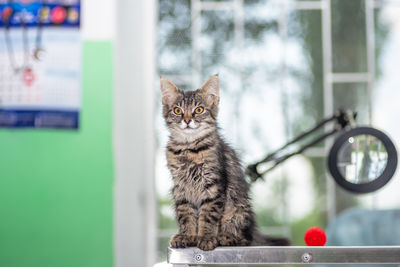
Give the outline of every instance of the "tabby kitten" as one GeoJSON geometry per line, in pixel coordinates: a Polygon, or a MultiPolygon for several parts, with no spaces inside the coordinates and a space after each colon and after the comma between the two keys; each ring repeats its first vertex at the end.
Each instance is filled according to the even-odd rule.
{"type": "Polygon", "coordinates": [[[170,247],[179,248],[190,246],[196,246],[203,250],[211,250],[218,246],[279,245],[289,245],[288,240],[281,238],[272,238],[261,236],[256,229],[254,214],[251,208],[248,194],[249,186],[245,179],[244,174],[234,150],[226,144],[219,134],[216,120],[218,111],[219,95],[219,81],[218,76],[211,76],[199,90],[184,92],[167,79],[161,77],[161,85],[163,109],[163,115],[170,132],[170,136],[166,151],[168,167],[172,175],[174,185],[172,193],[180,232],[171,238],[170,247]]]}

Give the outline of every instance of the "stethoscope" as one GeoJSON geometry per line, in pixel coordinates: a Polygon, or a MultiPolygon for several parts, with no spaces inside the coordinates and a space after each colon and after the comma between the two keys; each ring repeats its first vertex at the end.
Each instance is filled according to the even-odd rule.
{"type": "MultiPolygon", "coordinates": [[[[8,6],[3,11],[4,22],[5,28],[5,41],[7,49],[10,64],[15,74],[23,73],[23,79],[27,85],[31,84],[34,78],[34,76],[30,61],[31,55],[29,47],[28,32],[28,28],[26,24],[24,16],[27,8],[21,8],[20,12],[16,13],[13,7],[15,4],[13,0],[8,0],[8,6]],[[18,18],[20,22],[22,30],[22,39],[24,55],[22,64],[18,65],[16,61],[14,50],[13,43],[10,36],[11,20],[18,14],[18,18]]],[[[43,19],[44,15],[43,13],[46,2],[45,0],[42,0],[41,6],[38,10],[38,19],[36,36],[35,41],[35,47],[33,51],[32,58],[36,61],[42,61],[45,51],[42,45],[42,37],[43,19]]]]}

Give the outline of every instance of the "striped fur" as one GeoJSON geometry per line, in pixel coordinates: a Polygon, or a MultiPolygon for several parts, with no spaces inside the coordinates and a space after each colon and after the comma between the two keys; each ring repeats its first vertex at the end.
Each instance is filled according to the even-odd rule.
{"type": "Polygon", "coordinates": [[[172,175],[174,185],[172,192],[179,229],[179,233],[172,238],[170,243],[171,247],[179,247],[196,246],[203,250],[211,250],[218,246],[279,245],[285,245],[289,242],[285,239],[272,239],[259,235],[256,229],[255,220],[248,195],[249,186],[245,179],[241,166],[234,150],[227,145],[219,134],[216,120],[218,111],[219,95],[219,81],[217,76],[211,76],[199,90],[184,92],[180,90],[171,82],[164,78],[161,79],[161,85],[163,108],[163,115],[170,133],[170,137],[166,151],[168,167],[172,175]],[[195,113],[198,107],[204,108],[203,112],[199,114],[195,113]],[[178,107],[183,112],[178,115],[173,111],[178,107]]]}

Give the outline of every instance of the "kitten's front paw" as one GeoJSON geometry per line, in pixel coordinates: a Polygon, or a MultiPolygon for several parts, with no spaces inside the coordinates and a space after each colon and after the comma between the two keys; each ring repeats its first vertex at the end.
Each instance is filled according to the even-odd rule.
{"type": "Polygon", "coordinates": [[[193,235],[189,235],[177,234],[174,236],[173,236],[170,242],[170,246],[173,248],[184,248],[190,246],[195,246],[197,243],[197,236],[193,235]]]}
{"type": "Polygon", "coordinates": [[[212,250],[216,248],[218,244],[217,238],[212,236],[211,237],[207,237],[203,236],[204,237],[198,237],[197,243],[197,247],[205,251],[212,250]]]}

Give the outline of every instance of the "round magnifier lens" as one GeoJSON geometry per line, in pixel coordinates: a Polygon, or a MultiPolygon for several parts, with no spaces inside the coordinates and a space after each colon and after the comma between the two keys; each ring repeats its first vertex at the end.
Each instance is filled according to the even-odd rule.
{"type": "Polygon", "coordinates": [[[397,152],[392,141],[382,132],[376,129],[368,127],[358,127],[345,132],[337,138],[329,154],[329,169],[333,177],[338,184],[344,188],[353,192],[362,193],[372,192],[382,187],[392,178],[397,166],[397,152]]]}
{"type": "Polygon", "coordinates": [[[348,138],[339,149],[337,157],[337,165],[340,173],[345,179],[347,181],[354,184],[363,184],[371,182],[377,179],[381,176],[387,165],[388,159],[388,153],[383,143],[375,136],[363,134],[365,135],[352,136],[348,138]]]}

